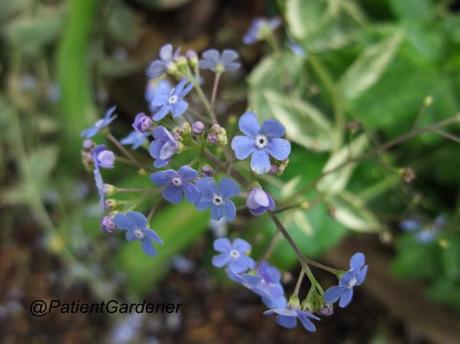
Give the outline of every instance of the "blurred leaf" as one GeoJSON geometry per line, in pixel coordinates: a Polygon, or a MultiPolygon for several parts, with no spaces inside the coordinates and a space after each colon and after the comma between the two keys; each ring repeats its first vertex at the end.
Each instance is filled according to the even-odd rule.
{"type": "Polygon", "coordinates": [[[5,28],[4,34],[11,45],[16,47],[27,53],[36,53],[39,49],[52,42],[57,38],[62,27],[63,17],[63,12],[55,9],[47,9],[40,7],[40,11],[35,16],[31,17],[20,16],[14,20],[10,21],[9,25],[5,28]]]}
{"type": "Polygon", "coordinates": [[[305,93],[305,88],[302,84],[302,78],[306,74],[302,71],[304,66],[304,60],[295,54],[284,53],[278,58],[271,56],[265,57],[253,70],[248,78],[249,90],[249,108],[257,114],[262,121],[273,117],[269,106],[265,97],[265,91],[270,90],[276,91],[281,94],[285,94],[289,91],[291,96],[298,95],[305,93]]]}
{"type": "Polygon", "coordinates": [[[151,8],[163,10],[171,10],[182,6],[191,1],[192,0],[134,0],[137,2],[149,8],[151,8]]]}
{"type": "Polygon", "coordinates": [[[460,286],[460,281],[455,281],[443,279],[436,279],[430,287],[428,291],[430,298],[438,302],[441,302],[460,311],[460,292],[459,294],[460,286]]]}
{"type": "Polygon", "coordinates": [[[307,51],[318,52],[322,52],[327,50],[340,48],[350,43],[358,32],[356,21],[350,15],[355,15],[356,9],[354,7],[352,12],[348,7],[341,5],[341,1],[329,0],[289,0],[286,4],[286,18],[291,32],[294,37],[303,44],[307,51]]]}
{"type": "MultiPolygon", "coordinates": [[[[330,173],[321,179],[317,186],[318,190],[326,194],[335,194],[340,192],[345,189],[355,167],[357,163],[348,163],[348,164],[334,172],[330,173]]],[[[325,165],[322,171],[323,173],[331,170],[345,163],[348,159],[358,157],[362,154],[367,147],[368,143],[367,137],[363,134],[352,141],[349,145],[345,146],[331,156],[325,165]]]]}
{"type": "Polygon", "coordinates": [[[394,260],[392,266],[392,271],[401,276],[412,278],[420,278],[437,276],[441,273],[439,255],[440,249],[436,243],[421,243],[416,240],[412,234],[406,234],[397,243],[397,248],[399,253],[394,260]]]}
{"type": "Polygon", "coordinates": [[[127,281],[127,288],[136,295],[141,296],[153,289],[159,280],[169,270],[169,259],[183,250],[189,245],[198,239],[208,227],[209,219],[209,214],[206,212],[199,212],[191,205],[187,203],[180,203],[182,204],[167,207],[162,209],[153,219],[153,223],[152,228],[157,232],[164,242],[164,245],[156,245],[158,253],[156,257],[149,257],[144,254],[138,241],[124,244],[116,256],[115,263],[116,269],[126,273],[127,281]]]}
{"type": "Polygon", "coordinates": [[[125,45],[132,46],[136,44],[138,40],[140,31],[138,25],[134,11],[129,7],[120,2],[116,2],[112,8],[109,15],[107,24],[109,33],[113,39],[125,45]]]}
{"type": "Polygon", "coordinates": [[[31,0],[3,0],[1,1],[0,2],[0,28],[7,24],[7,19],[11,16],[15,15],[19,12],[25,10],[30,7],[31,0]]]}
{"type": "Polygon", "coordinates": [[[398,0],[388,0],[394,13],[401,19],[405,21],[423,21],[431,19],[435,13],[435,9],[432,0],[406,0],[402,1],[398,0]]]}
{"type": "Polygon", "coordinates": [[[357,196],[345,191],[332,198],[329,202],[333,208],[333,217],[339,222],[347,228],[350,229],[363,232],[377,232],[382,230],[383,226],[378,219],[367,207],[362,199],[357,196]]]}
{"type": "Polygon", "coordinates": [[[393,58],[402,39],[401,33],[397,33],[380,43],[367,47],[364,51],[348,69],[340,79],[339,83],[343,93],[347,99],[353,99],[357,97],[375,84],[380,78],[393,58]]]}
{"type": "Polygon", "coordinates": [[[281,122],[286,127],[286,134],[289,139],[309,149],[317,151],[326,151],[331,149],[332,135],[332,131],[330,122],[321,112],[321,111],[306,101],[298,98],[287,97],[267,89],[264,94],[267,103],[270,109],[270,114],[281,122]]]}

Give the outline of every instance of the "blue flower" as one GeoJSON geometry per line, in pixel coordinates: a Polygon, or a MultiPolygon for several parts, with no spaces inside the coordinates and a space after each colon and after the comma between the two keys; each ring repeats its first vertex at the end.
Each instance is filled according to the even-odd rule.
{"type": "Polygon", "coordinates": [[[178,151],[179,147],[177,142],[172,135],[167,129],[162,126],[157,126],[153,131],[153,135],[154,139],[151,143],[149,149],[151,156],[155,159],[154,164],[155,167],[160,168],[166,166],[169,162],[170,158],[178,151]]]}
{"type": "Polygon", "coordinates": [[[202,54],[202,58],[199,63],[199,68],[207,70],[205,69],[211,70],[215,72],[221,73],[225,71],[232,71],[236,70],[240,67],[240,63],[236,62],[239,57],[237,53],[233,50],[227,49],[220,53],[215,49],[209,49],[202,54]]]}
{"type": "Polygon", "coordinates": [[[261,40],[280,26],[281,22],[279,18],[276,17],[271,19],[261,18],[257,18],[253,20],[248,30],[243,37],[243,44],[252,44],[259,40],[261,40]]]}
{"type": "Polygon", "coordinates": [[[250,272],[248,273],[236,274],[228,269],[226,270],[230,279],[242,285],[261,297],[265,305],[269,308],[282,308],[286,306],[287,302],[284,293],[284,289],[281,283],[281,275],[278,269],[265,261],[262,261],[256,269],[255,274],[250,272]]]}
{"type": "Polygon", "coordinates": [[[240,239],[236,239],[232,242],[226,238],[220,238],[215,240],[213,244],[214,249],[220,253],[212,258],[212,264],[216,267],[220,268],[228,265],[229,270],[234,273],[237,274],[244,272],[254,267],[255,263],[253,259],[246,254],[251,250],[251,245],[247,241],[240,239]]]}
{"type": "Polygon", "coordinates": [[[132,145],[131,149],[135,150],[137,149],[142,145],[143,145],[150,133],[142,133],[136,130],[131,131],[127,136],[122,139],[121,139],[120,143],[124,145],[132,145]]]}
{"type": "Polygon", "coordinates": [[[421,221],[420,221],[417,219],[409,218],[402,221],[401,220],[400,227],[401,229],[407,232],[414,232],[418,230],[421,226],[421,221]]]}
{"type": "Polygon", "coordinates": [[[166,73],[170,69],[174,67],[174,61],[178,58],[180,49],[176,49],[174,53],[172,44],[166,44],[161,47],[159,55],[161,59],[154,60],[149,66],[146,73],[148,77],[154,79],[159,77],[166,73]]]}
{"type": "Polygon", "coordinates": [[[174,88],[169,90],[166,88],[159,90],[155,95],[150,105],[154,108],[159,110],[152,116],[153,120],[158,121],[162,119],[169,113],[171,113],[173,118],[176,118],[180,116],[185,112],[188,107],[188,104],[183,98],[189,93],[193,86],[185,80],[183,80],[174,88]]]}
{"type": "Polygon", "coordinates": [[[115,159],[115,154],[111,151],[107,149],[105,145],[101,144],[101,145],[96,146],[91,152],[92,159],[94,163],[95,166],[110,169],[114,167],[115,159]]]}
{"type": "Polygon", "coordinates": [[[311,319],[316,320],[320,320],[318,317],[307,311],[304,311],[298,308],[294,308],[288,305],[284,307],[271,309],[264,312],[265,315],[271,315],[276,314],[276,322],[283,327],[290,329],[297,327],[297,320],[299,320],[307,331],[311,332],[315,332],[316,328],[311,319]]]}
{"type": "Polygon", "coordinates": [[[139,212],[134,211],[130,211],[125,214],[121,213],[116,214],[114,220],[116,225],[118,229],[126,231],[126,239],[130,241],[135,240],[140,240],[142,244],[142,248],[145,253],[150,256],[156,255],[156,251],[153,245],[153,241],[158,243],[163,244],[163,242],[157,234],[152,230],[147,227],[147,220],[143,214],[139,212]]]}
{"type": "Polygon", "coordinates": [[[350,269],[344,274],[340,277],[338,286],[334,286],[327,289],[324,294],[324,299],[325,303],[333,303],[339,300],[339,307],[344,308],[351,302],[353,295],[353,288],[360,285],[364,282],[367,273],[368,267],[365,263],[365,257],[363,253],[358,252],[353,255],[350,260],[350,269]]]}
{"type": "Polygon", "coordinates": [[[251,214],[257,216],[262,214],[268,210],[272,212],[275,208],[275,203],[273,199],[269,193],[265,191],[260,187],[255,187],[250,190],[247,197],[246,204],[251,214]]]}
{"type": "Polygon", "coordinates": [[[239,120],[239,127],[245,136],[235,136],[232,141],[231,146],[235,153],[237,159],[242,160],[246,159],[251,154],[251,168],[255,173],[262,174],[267,172],[271,169],[270,156],[278,160],[284,160],[288,158],[291,150],[291,146],[288,140],[281,138],[285,133],[285,129],[283,125],[276,120],[272,119],[267,120],[260,126],[254,112],[245,112],[239,120]]]}
{"type": "Polygon", "coordinates": [[[97,134],[100,130],[109,126],[116,117],[116,115],[112,116],[116,109],[116,105],[107,110],[103,118],[98,120],[94,125],[81,132],[81,136],[85,137],[86,138],[91,138],[97,134]]]}
{"type": "Polygon", "coordinates": [[[195,203],[200,197],[200,193],[193,182],[198,175],[198,172],[189,166],[181,166],[177,172],[171,169],[154,173],[151,176],[152,182],[159,186],[165,186],[162,191],[162,195],[166,201],[176,204],[179,203],[184,196],[189,203],[195,203]]]}
{"type": "Polygon", "coordinates": [[[236,208],[234,204],[229,198],[240,194],[240,189],[238,184],[231,179],[227,178],[222,179],[218,185],[212,177],[204,177],[197,181],[196,185],[201,194],[200,198],[196,203],[196,207],[200,210],[211,209],[211,218],[214,220],[219,220],[224,218],[228,221],[233,221],[236,216],[236,208]]]}
{"type": "Polygon", "coordinates": [[[151,118],[147,116],[143,113],[138,113],[135,118],[133,124],[133,128],[139,132],[141,133],[145,133],[151,130],[152,129],[152,125],[153,123],[151,118]]]}
{"type": "Polygon", "coordinates": [[[172,85],[169,80],[165,79],[158,81],[151,79],[148,83],[146,88],[145,97],[146,100],[149,105],[149,109],[152,113],[157,111],[159,107],[155,107],[151,105],[151,103],[157,93],[167,93],[172,89],[172,85]]]}

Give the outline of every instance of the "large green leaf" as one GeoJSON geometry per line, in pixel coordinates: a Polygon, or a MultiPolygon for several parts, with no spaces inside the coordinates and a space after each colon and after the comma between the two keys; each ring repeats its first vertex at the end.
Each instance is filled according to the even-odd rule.
{"type": "Polygon", "coordinates": [[[193,242],[208,228],[209,216],[207,212],[199,212],[191,205],[187,203],[180,203],[182,204],[167,207],[161,210],[153,219],[152,228],[155,229],[164,242],[164,245],[157,245],[158,255],[154,257],[149,257],[144,254],[139,243],[140,242],[127,242],[116,255],[115,260],[115,265],[117,270],[125,272],[127,280],[127,288],[133,293],[140,296],[152,289],[159,280],[167,271],[169,267],[169,259],[174,255],[180,252],[193,242]]]}
{"type": "Polygon", "coordinates": [[[339,82],[342,92],[347,99],[353,99],[357,97],[375,84],[380,78],[393,58],[402,39],[402,33],[397,33],[392,36],[379,43],[367,47],[357,59],[348,69],[341,78],[339,82]]]}
{"type": "Polygon", "coordinates": [[[270,114],[281,122],[286,127],[286,134],[289,139],[309,149],[317,151],[326,151],[331,149],[332,141],[332,130],[330,121],[324,116],[320,110],[305,100],[295,97],[287,97],[272,91],[268,90],[264,92],[265,99],[270,109],[270,114]]]}
{"type": "Polygon", "coordinates": [[[345,146],[333,154],[331,156],[325,165],[322,172],[332,171],[335,167],[339,169],[323,177],[317,186],[318,190],[326,194],[335,194],[340,192],[345,189],[356,165],[356,162],[344,165],[349,159],[359,157],[364,151],[369,143],[367,137],[363,134],[352,141],[349,145],[345,146]],[[342,164],[344,167],[339,168],[342,164]]]}
{"type": "Polygon", "coordinates": [[[286,4],[286,18],[291,32],[294,37],[303,44],[307,51],[318,52],[341,48],[351,42],[359,31],[355,19],[347,6],[342,6],[341,1],[331,0],[289,0],[286,4]]]}

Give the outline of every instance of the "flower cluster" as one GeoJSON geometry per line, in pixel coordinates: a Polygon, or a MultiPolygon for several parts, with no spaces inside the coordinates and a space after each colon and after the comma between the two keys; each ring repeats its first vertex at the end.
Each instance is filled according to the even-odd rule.
{"type": "MultiPolygon", "coordinates": [[[[257,114],[251,111],[243,112],[238,121],[239,132],[229,138],[225,125],[218,122],[221,116],[214,107],[219,82],[223,73],[230,73],[240,68],[239,55],[229,48],[222,51],[210,49],[200,55],[190,50],[184,55],[170,44],[161,47],[158,58],[149,65],[146,72],[148,79],[145,95],[148,111],[138,113],[133,116],[132,131],[119,141],[111,133],[108,128],[115,118],[115,107],[110,108],[102,118],[81,133],[85,138],[81,156],[86,167],[92,169],[99,198],[101,230],[111,234],[123,232],[127,241],[139,241],[142,249],[147,256],[156,256],[158,244],[163,244],[162,238],[150,227],[156,212],[163,202],[174,204],[187,201],[199,211],[209,211],[211,220],[220,224],[234,222],[238,210],[243,210],[247,215],[260,216],[268,212],[273,219],[277,212],[275,200],[268,191],[267,180],[260,177],[265,173],[281,175],[288,164],[292,145],[285,136],[285,127],[277,119],[269,119],[259,122],[257,114]],[[152,188],[138,188],[120,187],[104,183],[103,171],[115,168],[115,162],[134,167],[140,176],[150,175],[152,188]],[[202,87],[206,86],[206,72],[214,76],[211,100],[207,97],[202,87]],[[96,144],[93,139],[99,133],[104,135],[113,146],[113,150],[105,143],[96,144]],[[117,199],[117,193],[138,194],[136,199],[117,199]],[[149,202],[151,208],[147,216],[136,210],[149,202]],[[143,150],[148,153],[140,160],[143,150]]],[[[353,288],[363,282],[367,270],[362,254],[353,256],[349,271],[341,275],[338,286],[330,288],[323,295],[322,290],[312,283],[312,290],[302,304],[298,301],[298,290],[287,300],[281,280],[282,273],[263,257],[258,263],[248,255],[252,247],[246,240],[218,238],[212,247],[219,253],[211,260],[215,267],[224,268],[229,278],[258,295],[267,307],[266,315],[275,315],[277,323],[286,328],[294,328],[299,321],[307,331],[315,331],[315,321],[330,308],[332,303],[340,299],[339,304],[342,308],[350,302],[353,288]]],[[[254,23],[244,39],[247,44],[266,38],[280,25],[279,19],[269,20],[260,19],[254,23]]]]}

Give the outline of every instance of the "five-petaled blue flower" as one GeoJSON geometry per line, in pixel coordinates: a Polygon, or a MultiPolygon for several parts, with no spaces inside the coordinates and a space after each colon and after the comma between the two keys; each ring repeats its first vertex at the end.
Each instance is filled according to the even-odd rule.
{"type": "Polygon", "coordinates": [[[316,328],[311,319],[318,320],[321,319],[314,315],[310,312],[301,310],[301,309],[291,307],[288,305],[284,307],[271,309],[264,312],[265,315],[271,315],[276,314],[276,322],[280,325],[286,328],[291,329],[297,327],[297,318],[301,322],[305,329],[310,332],[315,332],[316,328]]]}
{"type": "Polygon", "coordinates": [[[257,18],[252,21],[249,28],[243,37],[243,44],[252,44],[259,40],[263,39],[265,37],[270,33],[280,26],[281,22],[279,18],[276,17],[271,19],[261,18],[257,18]]]}
{"type": "Polygon", "coordinates": [[[202,54],[202,58],[199,63],[199,67],[202,69],[209,70],[219,73],[226,71],[232,71],[236,70],[240,67],[240,63],[236,62],[239,56],[235,51],[230,49],[226,49],[221,53],[215,49],[209,49],[202,54]]]}
{"type": "Polygon", "coordinates": [[[213,257],[212,262],[214,266],[219,268],[227,266],[232,273],[237,274],[244,272],[254,267],[255,263],[253,259],[246,254],[251,250],[251,245],[246,241],[242,239],[236,239],[232,242],[227,238],[219,238],[214,241],[213,246],[215,250],[219,252],[219,254],[213,257]]]}
{"type": "Polygon", "coordinates": [[[242,160],[246,159],[251,154],[251,168],[255,173],[262,174],[267,172],[271,169],[270,156],[278,160],[284,160],[288,158],[291,150],[291,146],[288,140],[281,138],[285,133],[285,128],[281,123],[273,119],[266,120],[261,127],[254,112],[245,112],[239,120],[239,129],[247,136],[235,136],[232,141],[231,146],[235,153],[237,159],[242,160]]]}
{"type": "Polygon", "coordinates": [[[98,120],[94,125],[81,132],[81,136],[85,137],[86,138],[91,138],[97,134],[101,129],[105,128],[111,124],[113,120],[117,117],[116,115],[112,116],[116,109],[116,105],[107,110],[103,118],[98,120]]]}
{"type": "Polygon", "coordinates": [[[153,131],[153,135],[154,139],[151,143],[149,149],[151,155],[155,160],[153,166],[159,168],[166,166],[169,162],[170,158],[178,151],[179,147],[178,143],[167,129],[162,126],[157,126],[153,131]]]}
{"type": "Polygon", "coordinates": [[[159,77],[166,73],[170,69],[174,66],[174,61],[178,58],[180,49],[179,48],[174,51],[172,44],[166,44],[161,47],[159,55],[161,59],[154,60],[149,66],[146,73],[148,77],[154,79],[159,77]]]}
{"type": "Polygon", "coordinates": [[[173,118],[176,118],[180,116],[185,112],[188,107],[188,104],[183,98],[189,93],[193,86],[185,80],[183,80],[174,88],[169,90],[166,88],[161,89],[155,94],[151,103],[151,107],[158,109],[156,113],[152,116],[153,120],[158,121],[162,119],[169,113],[171,113],[173,118]]]}
{"type": "Polygon", "coordinates": [[[353,255],[350,260],[350,269],[344,274],[340,277],[338,286],[334,286],[327,289],[324,294],[324,299],[325,303],[333,303],[339,300],[339,307],[344,308],[351,302],[353,295],[353,288],[362,284],[365,279],[367,273],[368,267],[365,263],[365,257],[363,253],[358,252],[353,255]]]}
{"type": "Polygon", "coordinates": [[[110,169],[114,167],[115,159],[115,155],[112,151],[108,150],[104,144],[103,144],[96,146],[91,152],[92,159],[94,163],[95,166],[98,167],[110,169]]]}
{"type": "Polygon", "coordinates": [[[143,133],[140,132],[136,130],[132,130],[127,136],[122,139],[121,139],[120,143],[124,145],[131,145],[131,148],[134,150],[138,149],[141,145],[143,145],[147,138],[150,134],[149,132],[143,133]]]}
{"type": "Polygon", "coordinates": [[[251,214],[257,216],[262,214],[268,210],[272,212],[275,208],[275,203],[273,199],[269,193],[265,191],[260,187],[253,187],[249,192],[247,197],[246,204],[251,214]]]}
{"type": "Polygon", "coordinates": [[[157,253],[153,245],[153,241],[158,243],[163,244],[163,242],[157,234],[151,229],[147,228],[147,220],[143,214],[139,212],[134,211],[130,211],[125,214],[121,213],[116,214],[114,220],[116,225],[118,229],[126,231],[126,239],[130,241],[135,240],[140,240],[142,244],[142,248],[145,253],[150,256],[153,256],[157,253]]]}
{"type": "Polygon", "coordinates": [[[189,203],[195,203],[200,198],[201,194],[193,183],[198,175],[198,172],[189,166],[182,166],[176,171],[171,169],[154,173],[151,176],[152,182],[159,186],[165,186],[162,191],[162,195],[167,201],[175,204],[179,203],[184,196],[189,203]]]}
{"type": "Polygon", "coordinates": [[[201,194],[200,199],[195,203],[198,210],[204,210],[210,208],[211,210],[211,218],[214,220],[219,220],[224,218],[228,221],[233,221],[236,216],[236,208],[234,204],[230,199],[230,198],[239,194],[240,190],[238,184],[231,179],[227,178],[223,178],[218,185],[212,177],[204,177],[197,181],[196,185],[201,194]]]}

